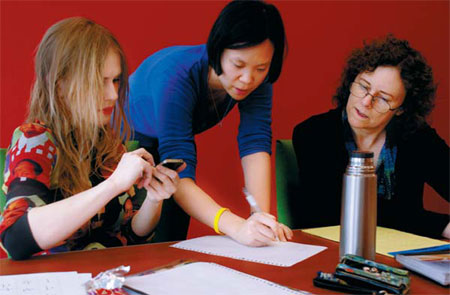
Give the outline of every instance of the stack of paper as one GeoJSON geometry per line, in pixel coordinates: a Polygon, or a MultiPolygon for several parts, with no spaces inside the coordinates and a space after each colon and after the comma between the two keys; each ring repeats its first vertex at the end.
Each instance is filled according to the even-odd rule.
{"type": "Polygon", "coordinates": [[[24,274],[20,275],[9,275],[1,276],[0,283],[0,295],[20,295],[24,294],[31,295],[85,295],[86,293],[84,283],[91,279],[91,273],[63,272],[49,272],[47,273],[24,274]]]}

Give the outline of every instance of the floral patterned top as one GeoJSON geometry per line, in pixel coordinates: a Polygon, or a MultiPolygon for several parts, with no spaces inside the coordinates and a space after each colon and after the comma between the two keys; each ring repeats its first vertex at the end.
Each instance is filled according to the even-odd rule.
{"type": "MultiPolygon", "coordinates": [[[[127,192],[115,197],[83,226],[70,237],[55,248],[43,251],[38,246],[31,232],[27,216],[29,210],[34,207],[43,206],[63,199],[61,191],[58,187],[58,181],[55,176],[55,165],[58,152],[58,148],[50,130],[41,122],[23,124],[15,130],[13,137],[6,156],[3,190],[6,196],[6,204],[0,220],[0,245],[13,259],[25,259],[36,253],[49,253],[120,246],[149,242],[153,238],[153,232],[143,238],[135,235],[131,228],[131,219],[137,212],[146,196],[146,190],[138,190],[133,187],[127,192]]],[[[106,171],[98,171],[98,173],[91,173],[90,180],[93,187],[109,177],[110,173],[106,171]]],[[[115,168],[118,163],[113,163],[108,167],[115,168]]],[[[124,153],[126,147],[122,146],[124,153]]]]}

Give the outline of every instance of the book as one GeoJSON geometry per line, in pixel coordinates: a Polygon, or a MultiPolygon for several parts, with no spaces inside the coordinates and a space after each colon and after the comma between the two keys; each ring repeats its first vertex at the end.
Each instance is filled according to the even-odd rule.
{"type": "Polygon", "coordinates": [[[326,247],[313,245],[303,244],[291,242],[273,242],[271,245],[263,247],[252,247],[243,245],[226,236],[219,236],[206,236],[182,241],[170,246],[176,248],[208,254],[259,263],[285,267],[289,267],[314,255],[326,249],[326,247]]]}
{"type": "Polygon", "coordinates": [[[305,295],[310,293],[289,288],[261,278],[254,276],[214,263],[190,261],[181,261],[183,262],[173,263],[167,267],[162,267],[139,274],[126,277],[125,283],[124,287],[140,294],[193,294],[198,295],[205,294],[226,295],[231,294],[236,295],[243,294],[248,295],[252,294],[259,295],[305,295]]]}
{"type": "Polygon", "coordinates": [[[450,285],[450,244],[439,246],[395,252],[391,252],[390,254],[394,255],[396,260],[407,268],[431,279],[445,286],[450,285]]]}

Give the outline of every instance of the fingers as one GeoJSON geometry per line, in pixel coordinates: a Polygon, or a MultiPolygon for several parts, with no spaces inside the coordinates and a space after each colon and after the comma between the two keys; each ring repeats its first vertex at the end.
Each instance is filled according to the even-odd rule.
{"type": "Polygon", "coordinates": [[[140,174],[137,179],[136,183],[139,189],[143,187],[147,189],[150,184],[151,180],[152,180],[155,168],[149,164],[149,163],[142,159],[140,159],[139,163],[141,166],[137,169],[141,169],[140,174]]]}
{"type": "Polygon", "coordinates": [[[164,188],[162,184],[157,180],[153,178],[150,184],[146,189],[147,189],[147,197],[150,197],[151,200],[155,202],[159,202],[172,196],[173,192],[164,188]]]}
{"type": "Polygon", "coordinates": [[[265,245],[268,245],[274,241],[276,236],[272,229],[260,223],[256,225],[258,235],[257,240],[265,245]]]}
{"type": "Polygon", "coordinates": [[[282,228],[284,233],[288,240],[291,240],[293,237],[293,233],[291,229],[285,225],[280,223],[280,224],[282,228]]]}
{"type": "MultiPolygon", "coordinates": [[[[169,197],[175,193],[179,181],[179,177],[177,172],[161,165],[154,167],[150,164],[153,163],[153,157],[145,149],[139,149],[129,154],[140,158],[141,169],[141,174],[137,181],[138,188],[144,187],[147,191],[147,196],[153,201],[158,202],[169,197]]],[[[180,167],[181,170],[187,166],[185,164],[180,167]]]]}
{"type": "Polygon", "coordinates": [[[269,237],[273,240],[275,240],[278,236],[278,232],[279,228],[278,223],[273,215],[266,213],[261,212],[259,213],[255,213],[249,218],[255,220],[264,226],[262,227],[268,229],[263,232],[265,236],[269,237]]]}
{"type": "Polygon", "coordinates": [[[156,201],[159,201],[168,198],[175,193],[177,186],[179,182],[179,178],[177,172],[162,166],[158,165],[153,172],[153,176],[149,183],[149,188],[146,187],[147,190],[151,192],[151,198],[156,201]]]}
{"type": "Polygon", "coordinates": [[[285,225],[281,223],[278,223],[278,236],[279,240],[285,242],[292,239],[293,235],[293,233],[291,229],[285,225]]]}
{"type": "Polygon", "coordinates": [[[153,156],[149,153],[143,148],[141,148],[134,151],[127,153],[130,156],[138,157],[139,164],[135,163],[136,164],[130,163],[130,167],[139,167],[140,171],[140,175],[136,181],[138,188],[144,187],[147,189],[149,185],[153,175],[154,171],[154,163],[153,156]]]}
{"type": "Polygon", "coordinates": [[[153,177],[150,183],[150,185],[157,193],[160,199],[168,198],[169,197],[176,191],[175,186],[171,182],[167,180],[167,176],[164,176],[164,180],[160,181],[159,178],[153,177]]]}
{"type": "Polygon", "coordinates": [[[285,242],[292,239],[293,235],[292,231],[285,225],[277,222],[274,216],[267,213],[255,213],[250,217],[246,220],[246,224],[247,230],[246,229],[247,240],[246,244],[250,246],[265,246],[273,244],[273,242],[277,240],[285,242]]]}
{"type": "Polygon", "coordinates": [[[161,194],[159,194],[152,186],[148,186],[150,187],[146,188],[147,192],[147,199],[148,199],[152,202],[158,203],[165,199],[159,195],[161,194]]]}
{"type": "Polygon", "coordinates": [[[164,183],[165,182],[164,180],[170,181],[174,183],[178,181],[178,173],[175,171],[161,165],[157,165],[159,166],[156,166],[155,176],[159,178],[158,179],[164,183]]]}
{"type": "Polygon", "coordinates": [[[153,159],[151,155],[143,149],[141,149],[136,151],[128,153],[123,154],[116,168],[112,174],[108,179],[114,184],[118,191],[123,192],[127,190],[134,184],[138,184],[139,189],[140,188],[148,185],[152,177],[153,171],[152,163],[153,159]]]}
{"type": "Polygon", "coordinates": [[[272,239],[266,236],[260,232],[258,231],[253,234],[253,240],[248,244],[249,246],[260,247],[270,245],[273,241],[272,239]]]}
{"type": "Polygon", "coordinates": [[[281,224],[279,224],[279,226],[277,228],[277,237],[279,241],[286,242],[287,240],[286,236],[285,235],[284,230],[281,224]]]}
{"type": "Polygon", "coordinates": [[[246,237],[243,237],[244,244],[251,246],[264,246],[269,245],[275,240],[276,236],[276,232],[272,229],[277,223],[272,215],[265,213],[256,213],[251,216],[245,221],[241,233],[246,237]]]}
{"type": "Polygon", "coordinates": [[[152,155],[143,148],[141,148],[134,151],[130,152],[130,154],[135,154],[141,157],[146,160],[146,161],[150,163],[150,165],[155,166],[154,160],[152,155]]]}
{"type": "Polygon", "coordinates": [[[147,191],[147,197],[150,197],[151,201],[156,202],[162,201],[163,200],[171,196],[169,193],[165,192],[161,183],[154,177],[153,177],[147,187],[145,187],[147,191]]]}

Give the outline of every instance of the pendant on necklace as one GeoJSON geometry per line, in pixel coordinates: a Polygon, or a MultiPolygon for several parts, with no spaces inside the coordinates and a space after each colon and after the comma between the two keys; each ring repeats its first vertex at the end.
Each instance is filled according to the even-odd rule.
{"type": "MultiPolygon", "coordinates": [[[[223,126],[222,122],[230,107],[232,102],[232,100],[231,98],[225,110],[225,111],[221,117],[219,114],[219,112],[216,103],[216,95],[214,95],[212,88],[208,87],[209,92],[209,96],[212,101],[214,109],[216,113],[218,121],[218,125],[221,127],[223,126]]],[[[226,97],[226,92],[225,94],[225,99],[226,97]]]]}

